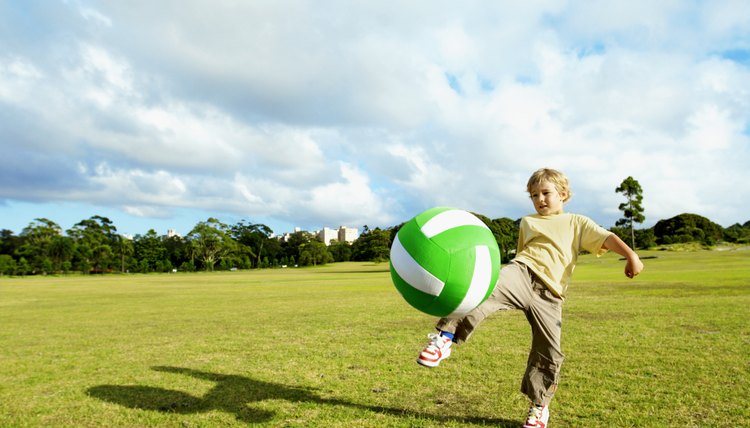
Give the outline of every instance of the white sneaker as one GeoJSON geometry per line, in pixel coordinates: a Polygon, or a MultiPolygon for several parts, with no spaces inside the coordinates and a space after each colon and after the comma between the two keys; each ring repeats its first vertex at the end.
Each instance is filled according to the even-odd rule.
{"type": "Polygon", "coordinates": [[[427,367],[437,367],[442,360],[448,358],[451,353],[452,340],[448,338],[435,333],[432,333],[427,335],[430,341],[421,352],[417,360],[418,363],[427,367]]]}
{"type": "Polygon", "coordinates": [[[526,422],[523,428],[546,428],[548,423],[549,415],[549,411],[548,406],[539,406],[532,404],[529,410],[526,422]]]}

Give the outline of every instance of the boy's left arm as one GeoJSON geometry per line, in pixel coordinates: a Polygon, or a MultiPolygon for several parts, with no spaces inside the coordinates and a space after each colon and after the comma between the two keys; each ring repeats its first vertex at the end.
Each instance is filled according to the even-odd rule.
{"type": "Polygon", "coordinates": [[[610,250],[626,258],[625,275],[630,278],[637,276],[642,271],[644,267],[642,262],[636,253],[624,242],[615,234],[612,234],[604,241],[603,248],[610,250]]]}

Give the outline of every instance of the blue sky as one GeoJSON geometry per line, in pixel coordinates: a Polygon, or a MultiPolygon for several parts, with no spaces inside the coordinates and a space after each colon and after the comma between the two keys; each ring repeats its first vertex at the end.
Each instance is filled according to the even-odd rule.
{"type": "Polygon", "coordinates": [[[630,175],[644,188],[645,226],[684,212],[700,214],[725,226],[750,221],[750,5],[745,1],[647,1],[415,2],[282,0],[242,2],[177,0],[127,2],[0,0],[0,227],[19,233],[37,217],[49,218],[65,229],[96,214],[109,217],[121,233],[134,234],[174,229],[183,234],[211,215],[230,224],[243,220],[266,224],[279,233],[301,228],[393,226],[432,206],[457,206],[492,217],[518,218],[533,211],[525,192],[525,180],[538,167],[557,167],[570,177],[574,195],[566,210],[583,213],[609,228],[620,216],[617,206],[624,199],[613,190],[630,175]]]}

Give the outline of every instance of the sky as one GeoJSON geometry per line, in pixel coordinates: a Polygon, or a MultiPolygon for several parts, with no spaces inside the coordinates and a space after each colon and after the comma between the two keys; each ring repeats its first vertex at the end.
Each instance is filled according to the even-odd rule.
{"type": "Polygon", "coordinates": [[[326,227],[392,227],[435,205],[461,208],[493,218],[519,218],[534,211],[524,187],[533,170],[544,167],[559,169],[569,177],[573,196],[565,211],[583,213],[608,229],[623,215],[617,206],[626,199],[614,189],[630,175],[643,186],[644,228],[682,213],[700,214],[725,227],[750,220],[750,8],[748,1],[456,1],[160,0],[101,1],[87,0],[0,0],[0,228],[19,233],[37,218],[46,218],[66,229],[97,214],[109,218],[122,234],[175,231],[184,235],[211,216],[231,225],[241,221],[266,224],[277,233],[326,227]]]}

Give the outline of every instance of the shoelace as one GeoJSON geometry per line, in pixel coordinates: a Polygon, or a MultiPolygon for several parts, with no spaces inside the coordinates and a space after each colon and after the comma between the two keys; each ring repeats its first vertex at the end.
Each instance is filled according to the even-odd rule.
{"type": "Polygon", "coordinates": [[[543,412],[543,407],[535,406],[531,406],[529,410],[528,416],[527,419],[527,423],[530,422],[536,423],[536,421],[542,418],[543,412]]]}
{"type": "Polygon", "coordinates": [[[427,334],[430,341],[429,345],[428,343],[427,349],[433,350],[434,349],[436,350],[441,348],[445,341],[445,339],[438,334],[434,333],[427,334]]]}

